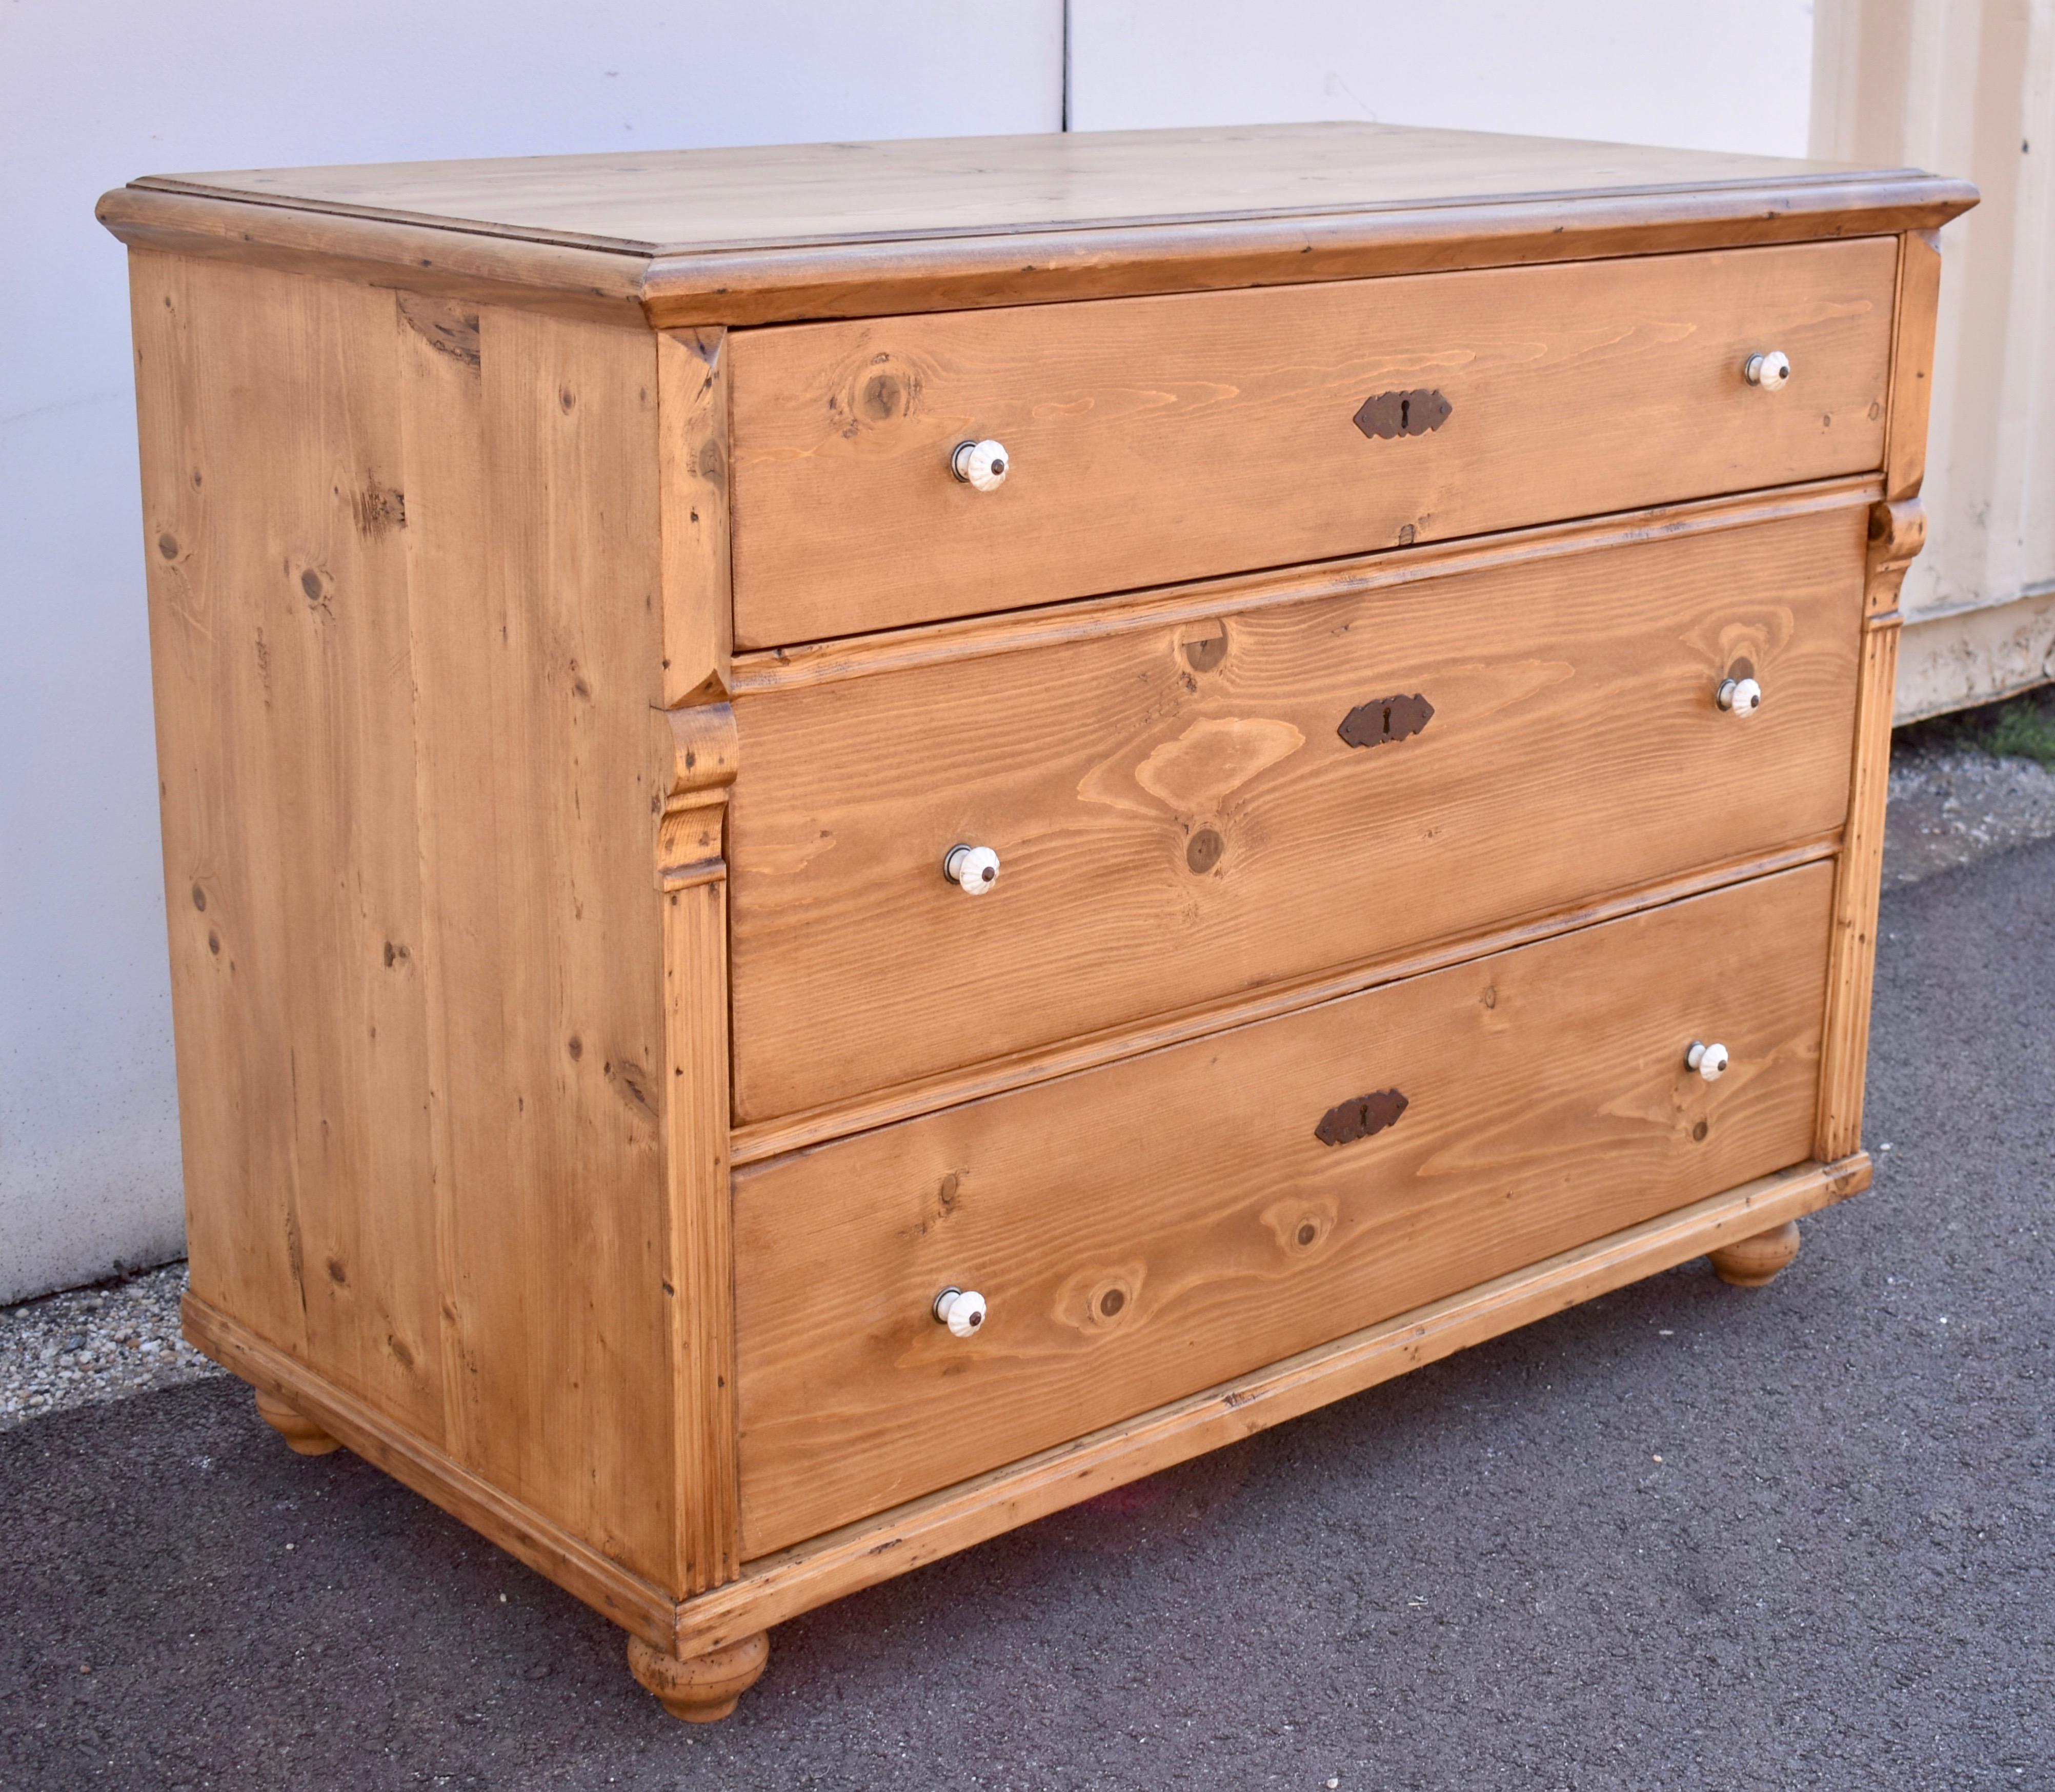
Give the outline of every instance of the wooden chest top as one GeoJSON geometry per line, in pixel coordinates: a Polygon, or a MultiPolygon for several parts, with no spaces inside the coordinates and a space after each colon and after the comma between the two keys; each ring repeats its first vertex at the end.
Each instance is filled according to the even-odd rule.
{"type": "Polygon", "coordinates": [[[128,240],[212,238],[242,258],[396,262],[416,286],[438,276],[549,287],[589,303],[641,302],[654,323],[747,322],[1156,291],[1305,282],[1363,274],[1932,227],[1974,203],[1967,183],[1899,169],[1347,122],[249,170],[148,177],[106,196],[100,215],[128,240]]]}

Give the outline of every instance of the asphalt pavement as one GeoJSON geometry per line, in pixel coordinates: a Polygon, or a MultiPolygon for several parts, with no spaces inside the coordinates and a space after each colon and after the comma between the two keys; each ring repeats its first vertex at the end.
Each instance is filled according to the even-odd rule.
{"type": "Polygon", "coordinates": [[[2055,841],[1894,889],[1885,902],[1867,1130],[1881,1168],[1873,1191],[1808,1222],[1801,1258],[1769,1290],[1741,1292],[1691,1264],[778,1629],[766,1678],[724,1725],[679,1725],[629,1680],[617,1630],[347,1453],[298,1459],[257,1421],[239,1384],[212,1380],[37,1419],[0,1437],[0,1786],[30,1788],[1933,1788],[2055,1786],[2055,841]]]}

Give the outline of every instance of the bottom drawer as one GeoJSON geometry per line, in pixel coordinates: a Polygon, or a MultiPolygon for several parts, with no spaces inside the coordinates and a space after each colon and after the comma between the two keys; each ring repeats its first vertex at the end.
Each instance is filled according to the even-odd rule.
{"type": "Polygon", "coordinates": [[[744,1554],[755,1556],[1080,1435],[1809,1156],[1832,897],[1832,866],[1821,863],[744,1168],[734,1176],[740,1485],[744,1554]],[[949,1285],[981,1292],[989,1306],[982,1328],[960,1339],[932,1317],[934,1297],[949,1285]],[[1730,1067],[1713,1083],[1686,1067],[1694,1039],[1724,1043],[1730,1067]]]}

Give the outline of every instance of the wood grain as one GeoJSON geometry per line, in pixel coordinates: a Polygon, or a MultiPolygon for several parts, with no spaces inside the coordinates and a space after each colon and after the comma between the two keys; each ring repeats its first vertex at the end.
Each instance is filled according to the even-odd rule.
{"type": "MultiPolygon", "coordinates": [[[[1339,216],[1198,223],[657,257],[641,281],[643,308],[653,325],[667,329],[717,321],[736,326],[1072,301],[1163,293],[1219,291],[1874,236],[1911,228],[1935,228],[1977,203],[1973,187],[1929,176],[1852,175],[1799,187],[1670,192],[1445,204],[1339,216]]],[[[367,223],[367,234],[394,227],[367,223]]]]}
{"type": "Polygon", "coordinates": [[[1824,1034],[1819,1142],[1822,1149],[1844,1154],[1860,1148],[1863,1114],[1901,616],[1896,607],[1906,571],[1924,544],[1927,523],[1918,497],[1923,475],[1939,282],[1939,245],[1931,234],[1912,232],[1903,236],[1897,299],[1885,497],[1872,510],[1868,553],[1865,617],[1851,770],[1848,817],[1837,874],[1835,931],[1824,1034]]]}
{"type": "Polygon", "coordinates": [[[401,346],[392,296],[138,254],[131,274],[163,833],[190,1254],[199,1293],[432,1440],[445,1426],[431,1158],[420,863],[415,830],[414,738],[400,419],[372,388],[392,389],[401,346]],[[365,1189],[409,1190],[412,1197],[376,1208],[360,1198],[365,1189]]]}
{"type": "MultiPolygon", "coordinates": [[[[471,904],[469,922],[489,933],[497,892],[467,890],[462,867],[472,853],[491,853],[496,831],[490,805],[480,805],[480,745],[453,733],[441,750],[414,750],[415,824],[422,879],[420,990],[427,1018],[431,1211],[434,1215],[438,1333],[436,1360],[444,1400],[442,1446],[458,1461],[474,1460],[475,1439],[493,1428],[493,1416],[477,1408],[478,1385],[467,1365],[472,1349],[464,1210],[469,1170],[494,1148],[460,1092],[460,1081],[495,1064],[500,1046],[496,1014],[482,1014],[460,992],[469,979],[492,974],[471,928],[459,927],[425,950],[431,924],[442,934],[452,904],[471,904]]],[[[406,609],[417,731],[442,719],[488,716],[494,710],[491,660],[474,649],[489,602],[474,553],[492,527],[492,504],[477,471],[485,454],[482,317],[479,307],[422,293],[396,295],[398,373],[392,395],[405,447],[403,493],[412,491],[412,522],[407,532],[406,609]]]]}
{"type": "Polygon", "coordinates": [[[710,1653],[680,1657],[668,1649],[654,1648],[640,1637],[630,1636],[627,1649],[629,1664],[638,1683],[653,1694],[671,1715],[684,1721],[704,1723],[718,1721],[731,1714],[740,1696],[760,1678],[768,1660],[768,1637],[762,1632],[710,1653]]]}
{"type": "Polygon", "coordinates": [[[1832,1164],[1799,1164],[1347,1336],[1147,1414],[1066,1442],[1024,1460],[749,1563],[743,1579],[680,1606],[680,1648],[712,1649],[1197,1455],[1227,1444],[1519,1327],[1867,1189],[1872,1176],[1869,1158],[1860,1154],[1832,1164]]]}
{"type": "Polygon", "coordinates": [[[431,693],[452,681],[442,727],[470,784],[468,798],[448,798],[445,816],[479,825],[443,842],[447,896],[437,925],[453,1018],[452,1104],[463,1127],[455,1164],[455,1250],[473,1420],[471,1467],[650,1579],[669,1579],[675,1541],[663,1239],[661,911],[650,872],[650,816],[657,803],[661,615],[655,351],[647,334],[490,308],[482,315],[481,455],[470,469],[487,505],[485,538],[464,550],[470,589],[421,589],[417,601],[469,605],[469,635],[422,676],[431,693]]]}
{"type": "Polygon", "coordinates": [[[102,219],[129,242],[365,279],[483,298],[592,309],[638,297],[653,325],[740,325],[1280,284],[1933,229],[1975,202],[1968,183],[1897,170],[1376,126],[1331,124],[828,145],[152,177],[105,196],[102,219]]]}
{"type": "Polygon", "coordinates": [[[1713,891],[1724,886],[1836,857],[1841,839],[1839,830],[1779,851],[1704,864],[1686,874],[1595,900],[1584,900],[1517,924],[1438,941],[1431,946],[1308,979],[1281,983],[1233,1001],[1184,1006],[1139,1025],[1106,1030],[953,1071],[850,1103],[808,1110],[732,1130],[730,1160],[734,1165],[757,1162],[935,1110],[1038,1083],[1404,979],[1713,891]]]}
{"type": "Polygon", "coordinates": [[[1896,243],[1880,238],[1856,242],[740,332],[731,339],[736,641],[767,647],[1866,470],[1882,460],[1896,243]],[[1351,420],[1368,396],[1432,380],[1455,408],[1439,431],[1390,441],[1367,439],[1351,420]],[[959,440],[988,435],[1008,444],[1012,470],[1001,489],[982,494],[952,479],[947,458],[959,440]],[[1791,389],[1772,395],[1746,385],[1739,369],[1752,349],[1782,345],[1799,370],[1791,389]]]}
{"type": "Polygon", "coordinates": [[[663,700],[667,706],[720,702],[728,694],[732,632],[728,485],[728,402],[724,333],[716,329],[662,333],[656,337],[661,412],[659,439],[664,595],[663,700]]]}
{"type": "Polygon", "coordinates": [[[1864,616],[1874,619],[1896,611],[1905,574],[1926,542],[1927,524],[1923,506],[1917,498],[1875,504],[1871,509],[1867,561],[1864,616]]]}
{"type": "Polygon", "coordinates": [[[659,1105],[661,911],[649,857],[668,735],[652,724],[661,657],[654,346],[648,333],[147,253],[132,273],[172,961],[194,1286],[203,1300],[509,1495],[655,1581],[671,1579],[675,1544],[659,1105]]]}
{"type": "Polygon", "coordinates": [[[1860,1147],[1877,920],[1879,901],[1899,618],[1895,612],[1870,618],[1863,633],[1848,817],[1837,867],[1834,928],[1826,994],[1817,1144],[1844,1156],[1860,1147]]]}
{"type": "Polygon", "coordinates": [[[1931,230],[1907,231],[1901,239],[1887,467],[1887,499],[1894,502],[1917,497],[1923,482],[1932,394],[1932,372],[1940,291],[1941,261],[1937,232],[1931,230]]]}
{"type": "Polygon", "coordinates": [[[1281,1018],[752,1167],[736,1173],[736,1315],[744,1549],[758,1555],[1103,1425],[1805,1158],[1812,1140],[1832,876],[1818,864],[1281,1018]],[[1403,1115],[1375,1136],[1331,1148],[1315,1129],[1336,1101],[1396,1086],[1410,1098],[1403,1115]],[[974,1341],[957,1340],[931,1317],[934,1292],[950,1283],[984,1293],[991,1313],[974,1341]],[[1720,1038],[1735,1061],[1719,1084],[1706,1085],[1684,1066],[1692,1038],[1720,1038]],[[1745,936],[1750,966],[1743,996],[1728,943],[1745,936]]]}
{"type": "Polygon", "coordinates": [[[732,1227],[730,1206],[727,888],[723,835],[725,798],[738,766],[732,709],[720,705],[668,711],[674,745],[671,786],[657,843],[657,878],[663,893],[665,1046],[662,1077],[668,1203],[665,1291],[671,1316],[677,1538],[676,1588],[693,1593],[733,1577],[739,1564],[734,1405],[732,1227]]]}
{"type": "Polygon", "coordinates": [[[644,263],[625,255],[426,226],[369,221],[323,212],[130,187],[109,191],[99,202],[95,215],[129,247],[183,258],[220,261],[468,303],[507,305],[602,323],[644,325],[644,263]]]}
{"type": "Polygon", "coordinates": [[[1866,510],[1848,502],[1758,527],[1645,541],[1451,577],[1081,639],[1012,656],[935,661],[864,678],[737,696],[744,770],[732,809],[736,1113],[751,1124],[1536,914],[1834,829],[1845,811],[1866,510]],[[1423,733],[1365,753],[1337,731],[1362,700],[1398,689],[1425,693],[1437,713],[1423,733]],[[995,847],[1004,868],[992,892],[971,901],[938,875],[942,854],[959,840],[995,847]],[[1744,660],[1771,697],[1744,723],[1718,711],[1711,692],[1744,660]],[[1203,874],[1189,850],[1204,829],[1224,844],[1203,874]]]}
{"type": "Polygon", "coordinates": [[[1920,172],[1371,125],[1328,124],[847,144],[595,156],[153,177],[104,197],[102,219],[131,243],[392,282],[498,301],[521,289],[532,304],[606,305],[633,291],[655,327],[765,323],[1343,279],[1935,228],[1976,202],[1974,187],[1920,172]]]}
{"type": "Polygon", "coordinates": [[[604,321],[636,306],[654,329],[745,325],[1304,283],[1864,236],[1940,225],[1976,203],[1969,184],[1903,171],[1824,177],[1803,183],[1602,194],[1568,204],[1557,199],[1446,203],[1398,211],[804,247],[641,255],[134,186],[103,196],[101,221],[129,246],[494,303],[514,303],[604,321]]]}
{"type": "Polygon", "coordinates": [[[1292,605],[1309,599],[1397,589],[1462,573],[1517,567],[1554,556],[1599,551],[1620,545],[1679,538],[1838,511],[1852,502],[1873,505],[1883,490],[1879,473],[1640,510],[1342,558],[1307,566],[1178,582],[1138,592],[738,654],[732,663],[732,682],[737,695],[783,691],[955,660],[985,657],[1292,605]]]}
{"type": "Polygon", "coordinates": [[[1787,1220],[1779,1226],[1719,1248],[1709,1254],[1712,1267],[1720,1279],[1732,1286],[1745,1288],[1765,1287],[1796,1258],[1802,1242],[1796,1220],[1787,1220]]]}
{"type": "Polygon", "coordinates": [[[1221,128],[909,140],[235,171],[150,177],[142,186],[645,254],[1266,217],[1295,219],[1439,203],[1631,193],[1658,206],[1671,189],[1800,189],[1853,172],[1842,163],[1346,122],[1317,122],[1221,128]]]}

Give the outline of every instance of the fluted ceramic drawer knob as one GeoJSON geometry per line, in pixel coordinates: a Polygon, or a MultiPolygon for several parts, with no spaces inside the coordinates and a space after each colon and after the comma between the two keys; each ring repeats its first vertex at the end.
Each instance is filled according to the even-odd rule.
{"type": "Polygon", "coordinates": [[[1764,695],[1759,683],[1753,676],[1738,679],[1729,678],[1722,682],[1716,691],[1716,701],[1719,709],[1744,719],[1753,715],[1761,706],[1764,695]]]}
{"type": "Polygon", "coordinates": [[[987,1304],[982,1294],[973,1290],[963,1290],[953,1286],[944,1289],[934,1299],[933,1311],[937,1322],[945,1325],[954,1337],[969,1337],[982,1325],[987,1314],[987,1304]]]}
{"type": "Polygon", "coordinates": [[[1745,364],[1743,374],[1748,383],[1769,391],[1781,391],[1788,383],[1792,375],[1792,366],[1788,356],[1780,350],[1752,354],[1745,364]]]}
{"type": "Polygon", "coordinates": [[[1722,1043],[1694,1041],[1687,1051],[1686,1061],[1688,1068],[1697,1072],[1702,1078],[1708,1082],[1716,1081],[1727,1069],[1730,1061],[1729,1050],[1722,1043]]]}
{"type": "Polygon", "coordinates": [[[984,894],[996,882],[1001,863],[996,852],[988,847],[958,845],[949,849],[942,864],[945,876],[969,895],[984,894]]]}
{"type": "Polygon", "coordinates": [[[953,451],[950,464],[955,478],[982,493],[994,490],[1005,482],[1011,459],[1003,443],[993,439],[962,442],[953,451]]]}

